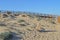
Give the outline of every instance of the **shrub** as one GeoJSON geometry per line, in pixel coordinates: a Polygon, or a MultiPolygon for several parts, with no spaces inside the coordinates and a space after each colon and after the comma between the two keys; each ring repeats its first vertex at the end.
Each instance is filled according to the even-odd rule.
{"type": "Polygon", "coordinates": [[[0,26],[5,26],[7,25],[3,22],[0,22],[0,26]]]}
{"type": "Polygon", "coordinates": [[[13,12],[7,11],[7,14],[11,14],[13,12]]]}
{"type": "Polygon", "coordinates": [[[12,19],[17,18],[13,15],[10,15],[11,20],[12,19]]]}
{"type": "Polygon", "coordinates": [[[37,21],[39,21],[43,18],[39,17],[38,16],[37,21]]]}
{"type": "Polygon", "coordinates": [[[21,22],[25,22],[25,20],[19,20],[18,22],[20,23],[21,22]]]}
{"type": "Polygon", "coordinates": [[[32,15],[27,15],[31,18],[34,18],[34,16],[32,15]]]}
{"type": "Polygon", "coordinates": [[[14,16],[19,16],[19,14],[14,14],[14,16]]]}
{"type": "Polygon", "coordinates": [[[3,14],[3,18],[5,18],[9,16],[7,14],[3,14]]]}
{"type": "Polygon", "coordinates": [[[55,24],[57,24],[53,21],[50,23],[55,24]]]}
{"type": "Polygon", "coordinates": [[[26,26],[26,24],[20,24],[20,26],[26,26]]]}
{"type": "Polygon", "coordinates": [[[21,23],[18,25],[23,26],[31,25],[28,23],[24,20],[20,20],[17,22],[21,23]]]}
{"type": "Polygon", "coordinates": [[[13,34],[10,32],[5,32],[0,34],[0,39],[7,40],[11,40],[13,38],[13,34]]]}

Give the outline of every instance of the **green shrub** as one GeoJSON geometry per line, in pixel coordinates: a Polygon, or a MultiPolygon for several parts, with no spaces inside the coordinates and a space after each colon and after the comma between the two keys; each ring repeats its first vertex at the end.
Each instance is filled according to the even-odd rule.
{"type": "Polygon", "coordinates": [[[21,20],[17,21],[21,24],[18,25],[22,26],[24,26],[31,25],[29,23],[24,20],[21,20]]]}
{"type": "Polygon", "coordinates": [[[21,22],[25,22],[25,20],[19,20],[18,22],[20,23],[21,22]]]}
{"type": "Polygon", "coordinates": [[[5,32],[0,34],[0,39],[7,40],[11,40],[13,38],[13,34],[10,32],[5,32]]]}

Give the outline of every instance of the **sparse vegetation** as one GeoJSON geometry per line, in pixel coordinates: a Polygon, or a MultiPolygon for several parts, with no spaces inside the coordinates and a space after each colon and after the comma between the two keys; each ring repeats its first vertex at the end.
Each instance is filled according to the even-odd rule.
{"type": "Polygon", "coordinates": [[[33,19],[35,17],[32,15],[26,15],[33,19]]]}
{"type": "Polygon", "coordinates": [[[56,24],[53,20],[52,23],[52,24],[56,24]]]}
{"type": "Polygon", "coordinates": [[[22,26],[26,26],[30,24],[28,23],[24,20],[20,20],[17,22],[21,24],[18,25],[22,26]]]}
{"type": "Polygon", "coordinates": [[[39,17],[38,16],[37,21],[39,21],[43,18],[39,17]]]}
{"type": "Polygon", "coordinates": [[[20,23],[20,26],[26,26],[31,24],[24,22],[26,23],[20,23]]]}
{"type": "Polygon", "coordinates": [[[20,26],[26,26],[26,24],[20,24],[20,26]]]}
{"type": "Polygon", "coordinates": [[[3,22],[0,22],[0,26],[5,26],[7,25],[3,22]]]}
{"type": "MultiPolygon", "coordinates": [[[[60,27],[59,26],[60,26],[60,24],[57,23],[57,21],[55,22],[56,19],[53,20],[53,18],[51,18],[50,16],[47,16],[47,15],[45,16],[44,15],[36,14],[35,13],[30,13],[28,14],[28,12],[27,13],[26,12],[10,12],[8,11],[8,12],[6,12],[5,14],[0,15],[0,17],[1,19],[0,19],[0,32],[1,34],[0,34],[0,40],[21,40],[22,39],[22,40],[60,40],[59,36],[60,37],[60,32],[59,31],[60,29],[59,29],[60,27]],[[7,30],[7,31],[11,31],[11,32],[5,32],[7,30]],[[12,13],[15,13],[15,14],[12,14],[12,13]],[[3,16],[1,17],[1,16],[3,16]],[[15,19],[13,20],[13,19],[15,19]],[[55,31],[55,30],[57,30],[55,31]],[[56,23],[57,23],[57,24],[56,23]],[[58,32],[57,32],[58,31],[58,32]]],[[[1,13],[1,12],[0,12],[1,13]]],[[[60,18],[59,19],[60,19],[60,18]]]]}
{"type": "Polygon", "coordinates": [[[3,18],[5,18],[9,16],[7,14],[3,14],[3,18]]]}
{"type": "Polygon", "coordinates": [[[13,34],[10,32],[5,32],[0,34],[0,39],[7,40],[11,40],[13,38],[13,34]]]}
{"type": "Polygon", "coordinates": [[[13,14],[12,13],[11,11],[7,11],[8,16],[9,14],[13,14]]]}
{"type": "Polygon", "coordinates": [[[50,23],[55,24],[56,24],[56,21],[55,20],[51,20],[50,23]]]}
{"type": "Polygon", "coordinates": [[[19,16],[19,14],[14,14],[14,16],[19,16]]]}
{"type": "Polygon", "coordinates": [[[20,22],[25,22],[25,20],[20,20],[17,22],[22,23],[20,22]]]}
{"type": "Polygon", "coordinates": [[[26,17],[26,15],[22,15],[22,17],[26,17]]]}
{"type": "Polygon", "coordinates": [[[12,19],[17,18],[13,15],[10,15],[11,20],[12,19]]]}

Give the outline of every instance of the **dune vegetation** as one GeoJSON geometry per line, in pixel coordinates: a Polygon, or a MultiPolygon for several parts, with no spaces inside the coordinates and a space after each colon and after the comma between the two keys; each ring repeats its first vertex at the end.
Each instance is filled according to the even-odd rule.
{"type": "Polygon", "coordinates": [[[0,40],[60,40],[60,17],[58,16],[52,15],[44,14],[40,13],[42,14],[38,13],[24,12],[13,12],[9,11],[1,12],[0,10],[0,40]]]}

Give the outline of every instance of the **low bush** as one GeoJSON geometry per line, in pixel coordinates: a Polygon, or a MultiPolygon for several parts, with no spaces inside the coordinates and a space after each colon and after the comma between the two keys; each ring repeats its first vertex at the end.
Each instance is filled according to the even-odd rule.
{"type": "Polygon", "coordinates": [[[11,40],[13,38],[13,34],[10,32],[5,32],[0,34],[0,39],[5,40],[11,40]]]}
{"type": "Polygon", "coordinates": [[[21,22],[25,22],[25,20],[19,20],[18,22],[20,23],[21,22]]]}
{"type": "Polygon", "coordinates": [[[7,14],[3,14],[3,18],[5,18],[9,16],[7,14]]]}
{"type": "Polygon", "coordinates": [[[0,26],[5,26],[7,25],[3,22],[0,22],[0,26]]]}

